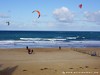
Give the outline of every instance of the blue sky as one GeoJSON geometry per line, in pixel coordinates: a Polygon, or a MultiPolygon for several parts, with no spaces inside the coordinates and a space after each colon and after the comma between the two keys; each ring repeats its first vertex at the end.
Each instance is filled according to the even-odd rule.
{"type": "Polygon", "coordinates": [[[0,0],[0,30],[28,30],[37,31],[35,30],[44,31],[100,31],[100,0],[0,0]],[[31,12],[35,10],[39,10],[41,14],[40,18],[38,18],[38,14],[37,13],[33,13],[31,12]],[[82,3],[83,7],[81,9],[77,6],[82,3]],[[10,23],[9,27],[6,22],[9,21],[10,23]]]}

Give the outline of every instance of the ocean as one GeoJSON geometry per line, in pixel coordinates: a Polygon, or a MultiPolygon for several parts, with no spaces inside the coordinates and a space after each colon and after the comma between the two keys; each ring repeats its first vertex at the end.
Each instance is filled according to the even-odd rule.
{"type": "Polygon", "coordinates": [[[79,48],[94,47],[100,47],[100,32],[86,31],[0,31],[0,48],[26,48],[24,47],[29,46],[31,48],[56,48],[60,46],[66,48],[64,47],[69,48],[74,48],[72,47],[79,48]]]}

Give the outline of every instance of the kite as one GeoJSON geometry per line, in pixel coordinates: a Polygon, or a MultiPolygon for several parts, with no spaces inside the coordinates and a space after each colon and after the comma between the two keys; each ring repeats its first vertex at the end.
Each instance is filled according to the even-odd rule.
{"type": "Polygon", "coordinates": [[[5,23],[9,24],[8,25],[9,27],[10,23],[9,21],[5,23]]]}
{"type": "Polygon", "coordinates": [[[40,16],[40,12],[38,10],[34,10],[32,13],[37,12],[38,14],[38,19],[40,16]]]}
{"type": "Polygon", "coordinates": [[[79,8],[82,8],[82,4],[81,5],[80,3],[79,8]]]}

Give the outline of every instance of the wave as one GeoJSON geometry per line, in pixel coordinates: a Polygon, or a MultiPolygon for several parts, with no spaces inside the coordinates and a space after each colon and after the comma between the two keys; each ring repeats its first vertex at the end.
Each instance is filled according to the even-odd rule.
{"type": "Polygon", "coordinates": [[[20,40],[27,41],[65,41],[67,39],[57,38],[20,38],[20,40]]]}
{"type": "Polygon", "coordinates": [[[40,38],[20,38],[20,40],[27,41],[38,41],[42,39],[40,38]]]}
{"type": "Polygon", "coordinates": [[[31,43],[32,42],[33,44],[33,41],[28,41],[16,40],[3,40],[1,41],[0,42],[0,46],[1,44],[4,45],[10,44],[23,43],[31,43]]]}
{"type": "MultiPolygon", "coordinates": [[[[43,48],[50,47],[56,47],[60,46],[65,47],[100,47],[100,41],[73,41],[75,40],[68,42],[70,41],[66,42],[68,41],[43,41],[45,40],[39,41],[31,41],[27,40],[29,41],[19,40],[2,40],[4,41],[0,41],[0,48],[25,48],[27,46],[35,48],[38,47],[36,48],[43,47],[43,48]]],[[[56,40],[66,40],[64,39],[53,39],[56,40]]],[[[52,39],[47,39],[50,40],[54,40],[52,39]]]]}
{"type": "Polygon", "coordinates": [[[76,39],[80,38],[79,37],[79,36],[75,37],[71,37],[61,38],[56,37],[58,38],[21,38],[18,40],[2,40],[0,41],[0,45],[3,44],[10,44],[23,43],[33,43],[42,42],[46,42],[46,44],[48,40],[48,43],[53,43],[51,42],[55,43],[54,42],[56,43],[57,41],[60,42],[70,42],[74,40],[74,41],[78,41],[76,39]]]}
{"type": "Polygon", "coordinates": [[[49,38],[20,38],[20,40],[27,41],[68,41],[66,42],[73,40],[77,40],[75,41],[79,40],[83,40],[84,39],[85,41],[85,37],[75,36],[77,37],[67,37],[63,38],[65,37],[61,37],[49,38]]]}
{"type": "Polygon", "coordinates": [[[77,37],[65,37],[69,40],[74,40],[79,38],[79,36],[75,36],[77,37]]]}

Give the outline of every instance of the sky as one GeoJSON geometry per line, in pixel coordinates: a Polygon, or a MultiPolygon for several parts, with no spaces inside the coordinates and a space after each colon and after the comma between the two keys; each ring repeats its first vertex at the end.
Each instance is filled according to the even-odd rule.
{"type": "Polygon", "coordinates": [[[37,31],[100,31],[100,0],[0,0],[0,30],[20,30],[37,31]],[[37,12],[31,13],[35,10],[41,11],[40,12],[40,18],[38,18],[38,14],[37,12]],[[8,26],[6,22],[10,21],[10,25],[8,26]],[[79,5],[82,4],[82,8],[79,8],[79,5]]]}

